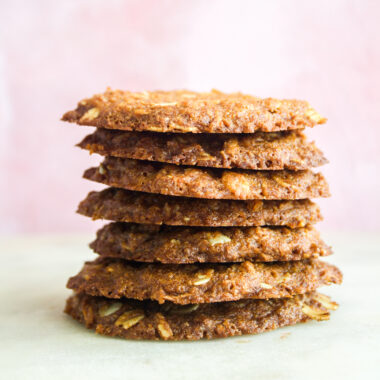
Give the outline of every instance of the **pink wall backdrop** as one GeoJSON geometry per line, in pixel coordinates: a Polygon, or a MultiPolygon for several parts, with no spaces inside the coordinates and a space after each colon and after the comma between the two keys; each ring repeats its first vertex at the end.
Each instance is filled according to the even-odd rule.
{"type": "Polygon", "coordinates": [[[104,90],[108,86],[130,90],[188,88],[198,90],[216,88],[226,91],[242,91],[257,95],[306,99],[329,119],[328,124],[314,129],[309,134],[325,152],[331,163],[321,169],[330,181],[333,198],[320,201],[325,218],[321,229],[380,231],[380,152],[380,94],[380,1],[262,1],[180,0],[166,1],[144,0],[119,1],[113,0],[18,1],[2,0],[0,6],[0,233],[75,233],[95,231],[95,224],[74,213],[77,203],[92,189],[100,189],[97,185],[81,179],[83,170],[97,162],[97,158],[73,147],[90,129],[62,123],[58,120],[66,110],[73,108],[79,99],[104,90]]]}

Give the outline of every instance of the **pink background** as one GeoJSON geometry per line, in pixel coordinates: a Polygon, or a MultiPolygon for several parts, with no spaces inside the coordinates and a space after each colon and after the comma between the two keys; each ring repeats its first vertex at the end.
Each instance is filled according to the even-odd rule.
{"type": "Polygon", "coordinates": [[[328,124],[311,130],[309,134],[325,152],[331,163],[321,169],[330,181],[333,198],[320,201],[325,219],[321,229],[380,231],[379,171],[380,111],[380,1],[222,1],[218,0],[194,1],[115,1],[101,0],[41,1],[2,1],[0,6],[0,233],[75,233],[94,231],[97,226],[89,220],[74,213],[78,202],[91,190],[101,187],[81,179],[83,170],[97,162],[97,158],[73,147],[90,129],[62,123],[58,120],[65,111],[74,107],[77,101],[96,92],[101,92],[108,86],[130,90],[188,88],[198,90],[207,90],[214,87],[224,91],[242,91],[257,95],[306,99],[329,120],[328,124]]]}

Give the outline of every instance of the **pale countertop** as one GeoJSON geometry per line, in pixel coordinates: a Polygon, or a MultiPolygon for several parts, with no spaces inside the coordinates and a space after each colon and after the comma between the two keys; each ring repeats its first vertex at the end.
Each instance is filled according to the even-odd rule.
{"type": "Polygon", "coordinates": [[[95,257],[87,246],[92,236],[77,237],[19,238],[0,238],[1,269],[0,356],[0,377],[6,379],[129,379],[265,379],[380,379],[380,235],[331,234],[324,239],[334,247],[335,255],[326,260],[337,264],[345,274],[343,286],[333,286],[321,290],[340,303],[340,307],[328,322],[314,322],[281,329],[260,335],[239,337],[220,340],[193,342],[137,342],[99,336],[86,329],[62,313],[66,297],[71,293],[64,288],[67,278],[79,270],[84,260],[95,257]]]}

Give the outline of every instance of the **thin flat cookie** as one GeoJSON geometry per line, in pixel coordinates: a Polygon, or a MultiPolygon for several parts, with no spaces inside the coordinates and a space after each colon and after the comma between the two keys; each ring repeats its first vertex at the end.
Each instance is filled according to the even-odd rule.
{"type": "Polygon", "coordinates": [[[107,89],[106,93],[95,95],[91,98],[80,101],[76,109],[65,113],[62,120],[79,124],[104,128],[132,131],[172,132],[183,133],[252,133],[258,131],[268,132],[297,129],[301,129],[325,123],[326,119],[317,113],[306,101],[294,100],[281,100],[269,98],[265,99],[239,93],[226,94],[215,90],[207,93],[200,93],[182,90],[174,91],[134,92],[107,89]]]}
{"type": "Polygon", "coordinates": [[[77,212],[93,219],[104,219],[113,221],[160,225],[207,226],[211,227],[232,226],[287,226],[293,228],[305,226],[322,220],[319,207],[309,200],[273,201],[251,200],[247,201],[225,200],[213,200],[186,198],[136,192],[113,188],[108,188],[99,192],[90,192],[86,198],[80,203],[77,212]]]}
{"type": "Polygon", "coordinates": [[[245,135],[223,134],[174,134],[129,132],[103,129],[99,129],[86,137],[77,145],[93,153],[109,156],[142,160],[164,162],[179,165],[200,166],[222,168],[236,168],[256,170],[303,170],[322,165],[328,162],[321,151],[317,148],[313,142],[308,142],[304,134],[299,131],[264,133],[260,132],[245,135]]]}
{"type": "Polygon", "coordinates": [[[327,296],[317,293],[310,293],[289,298],[265,300],[244,300],[232,302],[224,302],[212,304],[198,304],[182,306],[168,302],[162,305],[152,301],[139,301],[128,299],[124,299],[116,301],[101,297],[93,297],[83,293],[73,295],[67,300],[65,312],[73,318],[99,334],[137,340],[192,340],[222,338],[247,334],[256,334],[312,320],[322,321],[330,319],[330,310],[336,310],[338,305],[327,296]]]}
{"type": "Polygon", "coordinates": [[[213,199],[234,199],[245,200],[254,199],[277,200],[290,200],[330,196],[328,184],[322,174],[313,172],[309,170],[301,171],[254,171],[185,167],[161,163],[111,157],[107,157],[99,167],[87,169],[84,174],[84,178],[111,186],[130,190],[176,196],[213,199]]]}
{"type": "Polygon", "coordinates": [[[318,287],[335,283],[341,283],[342,275],[338,268],[330,264],[317,260],[307,260],[287,262],[265,263],[253,263],[249,261],[237,264],[188,264],[184,265],[164,264],[151,264],[132,262],[118,259],[101,257],[91,262],[86,262],[80,273],[69,279],[67,287],[77,292],[84,292],[89,295],[116,298],[126,297],[140,300],[149,299],[155,300],[161,303],[168,301],[180,304],[221,302],[245,299],[261,299],[290,297],[294,295],[315,291],[318,287]]]}
{"type": "Polygon", "coordinates": [[[175,227],[120,223],[110,223],[98,231],[96,240],[90,244],[91,248],[102,257],[112,257],[141,262],[160,262],[166,264],[173,264],[240,262],[247,260],[258,262],[287,261],[304,259],[330,255],[332,251],[323,241],[316,230],[311,226],[294,229],[283,227],[272,228],[268,227],[213,228],[181,227],[175,227]]]}

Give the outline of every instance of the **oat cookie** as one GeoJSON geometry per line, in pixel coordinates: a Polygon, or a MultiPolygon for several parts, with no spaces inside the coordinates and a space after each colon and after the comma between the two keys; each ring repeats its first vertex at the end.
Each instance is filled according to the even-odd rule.
{"type": "Polygon", "coordinates": [[[136,131],[172,132],[183,133],[252,133],[258,131],[269,132],[285,130],[300,129],[325,123],[326,119],[317,113],[306,101],[294,100],[263,99],[239,93],[226,94],[215,90],[207,93],[199,93],[185,90],[169,91],[139,92],[135,93],[126,91],[108,89],[105,93],[96,95],[91,98],[80,101],[76,109],[68,112],[63,116],[62,120],[79,124],[119,130],[136,131]]]}
{"type": "Polygon", "coordinates": [[[254,199],[277,200],[288,200],[321,197],[326,197],[330,196],[328,184],[322,174],[307,170],[303,171],[263,171],[229,170],[205,168],[185,167],[161,163],[111,157],[106,157],[102,164],[96,168],[91,168],[85,171],[84,178],[111,186],[137,191],[175,196],[214,199],[234,199],[245,200],[254,199]]]}
{"type": "Polygon", "coordinates": [[[326,164],[327,160],[314,143],[308,142],[304,134],[299,131],[291,131],[267,133],[258,132],[254,134],[237,135],[233,134],[197,134],[145,133],[110,130],[98,128],[95,132],[86,137],[77,145],[83,149],[106,156],[163,162],[179,165],[185,165],[224,168],[236,168],[256,170],[303,170],[326,164]]]}
{"type": "Polygon", "coordinates": [[[112,298],[126,297],[140,300],[149,299],[155,300],[161,303],[168,301],[180,304],[199,303],[207,303],[238,300],[243,299],[261,299],[290,297],[297,294],[303,294],[315,290],[321,286],[341,282],[342,274],[335,266],[318,260],[306,260],[287,262],[265,263],[254,263],[247,261],[237,264],[187,264],[183,265],[167,264],[151,264],[132,262],[111,258],[99,258],[94,261],[86,263],[79,274],[69,279],[67,286],[77,292],[84,292],[90,295],[112,298]]]}
{"type": "Polygon", "coordinates": [[[225,200],[213,200],[186,198],[136,192],[113,188],[109,188],[99,192],[90,192],[86,198],[79,204],[78,213],[95,219],[103,219],[115,221],[148,224],[158,224],[193,226],[208,226],[212,227],[231,226],[260,226],[271,225],[276,226],[301,227],[322,220],[319,207],[309,200],[273,201],[251,200],[247,201],[225,200]]]}
{"type": "Polygon", "coordinates": [[[334,310],[339,306],[327,296],[317,293],[309,293],[292,297],[268,300],[246,300],[208,304],[178,305],[168,302],[162,305],[152,301],[138,301],[129,299],[113,300],[102,297],[93,297],[82,293],[74,295],[67,300],[65,312],[84,325],[102,335],[116,336],[128,339],[165,340],[192,340],[222,338],[246,334],[255,334],[298,323],[313,319],[318,321],[329,320],[330,310],[334,310]]]}
{"type": "Polygon", "coordinates": [[[182,264],[212,262],[241,262],[246,260],[260,262],[287,261],[326,256],[332,253],[330,248],[321,240],[318,232],[311,226],[302,228],[292,229],[285,227],[265,227],[215,228],[179,227],[120,223],[110,223],[98,231],[96,240],[90,244],[91,248],[102,257],[114,257],[133,261],[150,262],[160,262],[166,264],[182,264]]]}

